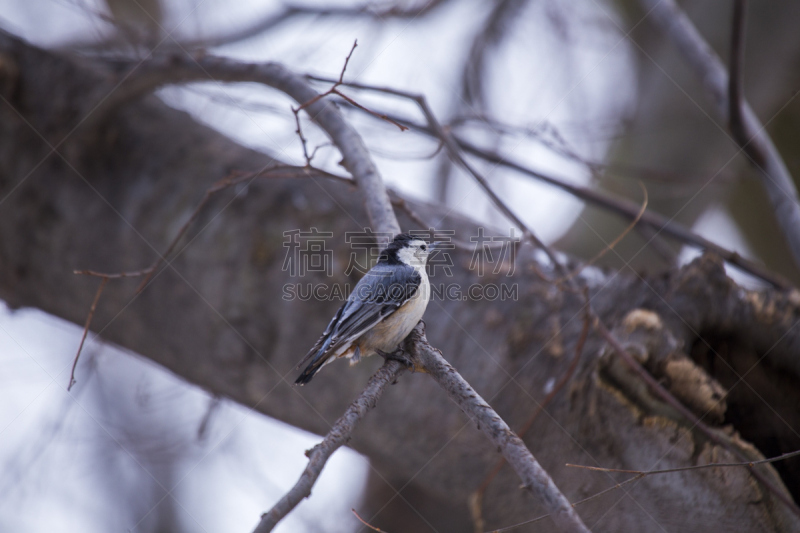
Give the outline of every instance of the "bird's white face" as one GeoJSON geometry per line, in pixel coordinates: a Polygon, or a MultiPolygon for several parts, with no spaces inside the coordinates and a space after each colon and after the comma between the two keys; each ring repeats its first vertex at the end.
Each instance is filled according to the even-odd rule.
{"type": "Polygon", "coordinates": [[[408,245],[397,251],[397,256],[400,261],[415,268],[424,269],[429,255],[431,251],[431,245],[420,239],[414,239],[409,242],[408,245]]]}

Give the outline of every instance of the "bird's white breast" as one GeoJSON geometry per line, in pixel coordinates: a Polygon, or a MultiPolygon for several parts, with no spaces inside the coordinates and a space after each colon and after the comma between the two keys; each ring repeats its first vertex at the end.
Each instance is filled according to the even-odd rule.
{"type": "Polygon", "coordinates": [[[420,284],[412,297],[401,306],[393,313],[362,336],[360,343],[364,352],[370,352],[376,349],[389,352],[394,351],[422,318],[426,309],[430,295],[430,285],[428,277],[424,269],[419,270],[421,278],[420,284]]]}

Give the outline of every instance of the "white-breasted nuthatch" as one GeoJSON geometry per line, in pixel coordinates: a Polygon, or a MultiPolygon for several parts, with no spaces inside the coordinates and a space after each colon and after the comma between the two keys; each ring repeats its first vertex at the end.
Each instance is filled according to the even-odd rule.
{"type": "Polygon", "coordinates": [[[320,368],[338,358],[349,358],[351,366],[362,358],[374,354],[406,360],[401,356],[397,356],[399,346],[423,316],[430,297],[430,285],[425,267],[430,253],[438,243],[429,243],[406,234],[398,234],[380,254],[378,262],[358,283],[346,301],[340,308],[320,338],[297,367],[309,363],[294,383],[302,385],[309,382],[320,368]]]}

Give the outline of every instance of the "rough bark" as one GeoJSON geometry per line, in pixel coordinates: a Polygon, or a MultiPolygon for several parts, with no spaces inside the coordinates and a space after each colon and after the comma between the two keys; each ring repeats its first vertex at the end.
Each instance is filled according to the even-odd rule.
{"type": "MultiPolygon", "coordinates": [[[[0,34],[0,295],[9,305],[36,307],[82,325],[99,281],[71,274],[74,269],[118,271],[146,267],[163,250],[209,186],[233,170],[255,170],[270,162],[269,156],[248,150],[150,97],[119,108],[100,130],[83,131],[78,123],[119,80],[96,65],[60,57],[0,34]]],[[[97,310],[93,326],[104,338],[147,357],[197,385],[304,429],[324,434],[362,388],[381,361],[332,365],[301,390],[284,380],[326,324],[339,302],[287,301],[280,296],[286,282],[356,282],[341,275],[349,257],[343,234],[368,225],[359,197],[347,185],[318,178],[268,179],[237,190],[221,192],[207,207],[179,247],[189,244],[141,295],[133,296],[137,280],[110,281],[97,310]],[[283,270],[285,230],[314,227],[334,232],[334,279],[312,274],[294,281],[283,270]]],[[[790,446],[798,396],[800,295],[796,292],[744,292],[727,278],[720,262],[708,256],[679,271],[656,279],[590,269],[581,279],[591,287],[593,305],[606,324],[619,329],[653,374],[700,415],[711,406],[715,424],[739,447],[757,458],[771,446],[790,446]],[[717,406],[718,387],[730,390],[726,406],[717,406]],[[636,309],[648,309],[658,320],[637,320],[636,309]],[[740,384],[730,368],[742,373],[760,361],[740,384]],[[711,383],[706,387],[686,386],[686,379],[711,383]]],[[[518,301],[433,301],[426,315],[428,338],[514,429],[524,422],[545,394],[546,384],[566,371],[581,325],[581,299],[540,282],[530,267],[538,255],[522,247],[514,276],[479,277],[468,269],[469,253],[454,253],[453,279],[436,274],[433,283],[518,283],[518,301]]],[[[565,468],[564,462],[634,469],[662,468],[737,459],[702,439],[624,372],[615,371],[614,356],[594,334],[589,338],[576,377],[539,418],[524,440],[570,500],[582,499],[613,485],[618,477],[565,468]]],[[[386,392],[379,406],[357,431],[351,446],[369,457],[376,470],[390,480],[413,480],[414,489],[459,509],[498,459],[497,452],[429,378],[411,375],[386,392]]],[[[613,492],[578,509],[592,531],[657,531],[666,530],[791,531],[800,527],[796,519],[755,483],[746,470],[709,470],[645,478],[626,491],[613,492]]],[[[500,527],[543,514],[533,497],[524,491],[508,468],[491,485],[483,501],[487,527],[500,527]]],[[[762,468],[797,495],[800,476],[790,462],[762,468]]],[[[461,236],[474,234],[474,222],[451,217],[446,223],[461,236]]],[[[425,519],[441,530],[451,530],[449,518],[425,508],[425,519]]],[[[553,524],[545,520],[528,527],[532,531],[549,531],[553,524]]],[[[436,206],[413,205],[423,216],[436,212],[436,206]]],[[[401,216],[403,230],[414,226],[401,216]]]]}

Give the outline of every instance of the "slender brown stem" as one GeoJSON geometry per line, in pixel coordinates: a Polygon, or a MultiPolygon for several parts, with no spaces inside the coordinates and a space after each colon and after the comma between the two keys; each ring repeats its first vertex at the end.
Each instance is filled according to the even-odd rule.
{"type": "Polygon", "coordinates": [[[91,323],[98,303],[104,289],[109,279],[109,276],[102,276],[101,281],[89,310],[78,349],[75,356],[71,370],[69,383],[67,388],[68,392],[76,382],[75,377],[75,372],[84,343],[88,334],[91,323]]]}

